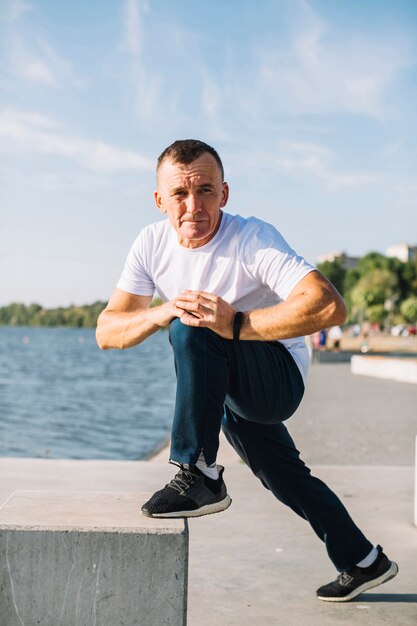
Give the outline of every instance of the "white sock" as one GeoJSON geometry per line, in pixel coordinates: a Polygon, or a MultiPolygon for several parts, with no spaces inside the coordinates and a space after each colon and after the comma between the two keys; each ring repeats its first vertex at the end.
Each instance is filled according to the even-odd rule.
{"type": "Polygon", "coordinates": [[[216,480],[219,478],[219,474],[218,469],[216,463],[209,466],[206,463],[204,455],[203,450],[202,450],[198,459],[196,463],[197,468],[208,477],[211,479],[216,480]]]}
{"type": "Polygon", "coordinates": [[[362,568],[365,568],[371,566],[375,561],[378,556],[378,551],[376,547],[373,547],[373,548],[369,554],[362,560],[355,565],[362,568]]]}

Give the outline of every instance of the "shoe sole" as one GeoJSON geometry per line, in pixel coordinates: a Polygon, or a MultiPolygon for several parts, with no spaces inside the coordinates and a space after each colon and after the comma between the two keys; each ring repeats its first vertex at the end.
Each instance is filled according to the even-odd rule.
{"type": "Polygon", "coordinates": [[[384,574],[377,578],[367,582],[363,584],[359,587],[346,596],[342,597],[332,597],[316,596],[321,600],[331,602],[344,602],[349,601],[353,599],[362,593],[372,588],[382,584],[390,580],[396,576],[399,570],[397,563],[392,561],[390,567],[384,574]]]}
{"type": "Polygon", "coordinates": [[[206,515],[217,513],[227,509],[230,505],[232,501],[229,495],[225,495],[227,496],[222,500],[211,504],[205,505],[197,509],[188,511],[181,511],[162,513],[156,513],[152,514],[142,509],[142,514],[148,517],[161,518],[179,518],[200,517],[206,515]]]}

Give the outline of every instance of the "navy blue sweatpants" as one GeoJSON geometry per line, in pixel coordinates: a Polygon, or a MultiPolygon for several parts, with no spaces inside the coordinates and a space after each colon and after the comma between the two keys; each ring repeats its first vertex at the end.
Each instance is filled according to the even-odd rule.
{"type": "Polygon", "coordinates": [[[221,427],[228,440],[252,471],[277,498],[310,523],[313,529],[326,546],[330,558],[338,570],[346,570],[365,558],[373,546],[354,523],[338,497],[319,479],[311,475],[310,470],[300,458],[299,453],[283,422],[294,413],[301,401],[304,391],[304,384],[297,366],[287,349],[278,342],[225,340],[209,329],[188,327],[176,319],[170,324],[170,341],[173,349],[177,381],[176,400],[171,441],[171,459],[179,463],[194,465],[203,448],[207,464],[215,463],[219,442],[219,432],[221,427]]]}

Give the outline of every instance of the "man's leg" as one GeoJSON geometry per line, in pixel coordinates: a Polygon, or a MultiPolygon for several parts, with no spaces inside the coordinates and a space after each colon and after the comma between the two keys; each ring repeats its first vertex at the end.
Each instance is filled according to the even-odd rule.
{"type": "Polygon", "coordinates": [[[204,450],[204,455],[208,466],[215,462],[218,449],[219,434],[224,410],[223,406],[229,384],[229,363],[226,344],[230,343],[206,328],[193,328],[183,324],[177,319],[170,324],[169,337],[173,349],[177,383],[175,409],[171,437],[171,450],[170,457],[174,462],[190,465],[195,465],[201,451],[204,450]]]}
{"type": "MultiPolygon", "coordinates": [[[[252,375],[253,367],[248,371],[248,354],[254,350],[259,353],[260,346],[246,347],[247,342],[239,342],[234,349],[236,363],[232,359],[231,375],[222,427],[229,441],[266,487],[280,500],[309,522],[316,533],[325,543],[329,556],[337,568],[342,572],[335,581],[316,590],[318,597],[323,600],[340,602],[352,599],[364,591],[389,580],[398,573],[398,566],[384,555],[381,547],[374,548],[355,524],[338,498],[322,481],[314,477],[301,459],[292,439],[271,405],[279,401],[270,399],[265,405],[262,393],[257,396],[257,388],[252,385],[260,383],[252,375]]],[[[280,344],[273,344],[265,347],[273,352],[277,362],[276,369],[283,385],[271,386],[268,371],[262,372],[262,366],[257,362],[254,372],[260,371],[273,396],[278,394],[281,406],[277,414],[287,418],[296,407],[302,395],[300,374],[292,358],[280,344]]],[[[252,352],[250,362],[257,361],[252,352]]],[[[261,357],[260,362],[267,363],[268,359],[261,357]]]]}
{"type": "Polygon", "coordinates": [[[193,328],[182,324],[177,318],[170,324],[170,340],[173,349],[177,379],[177,393],[171,440],[171,460],[181,465],[181,475],[165,488],[156,493],[142,508],[143,514],[158,516],[192,516],[221,511],[230,504],[221,475],[220,481],[201,479],[197,461],[202,451],[207,465],[215,462],[218,448],[220,427],[224,411],[224,403],[235,403],[239,409],[241,399],[244,404],[249,404],[256,420],[270,423],[287,418],[295,411],[305,390],[297,367],[290,357],[290,367],[281,354],[286,349],[275,342],[261,342],[257,341],[239,342],[223,339],[208,328],[193,328]],[[296,384],[291,383],[292,372],[297,372],[296,384]],[[231,389],[240,391],[232,397],[228,395],[231,389]],[[180,499],[185,495],[191,500],[186,502],[180,499]],[[202,488],[207,487],[214,495],[202,488]],[[188,473],[183,475],[185,465],[188,473]],[[172,491],[178,491],[180,498],[172,491]]]}
{"type": "Polygon", "coordinates": [[[153,495],[151,499],[143,505],[142,511],[145,515],[157,517],[193,517],[221,511],[227,508],[231,502],[222,476],[224,467],[209,468],[216,475],[210,476],[204,463],[204,473],[199,468],[199,457],[203,452],[205,461],[209,465],[216,461],[224,402],[229,382],[229,366],[227,352],[224,345],[228,342],[208,329],[187,327],[177,318],[170,324],[170,341],[173,349],[177,381],[176,403],[172,430],[170,460],[180,465],[180,470],[171,482],[153,495]]]}
{"type": "Polygon", "coordinates": [[[301,459],[292,439],[282,421],[292,415],[302,398],[304,387],[300,373],[290,354],[280,343],[240,342],[232,347],[234,354],[229,357],[232,363],[229,387],[225,403],[225,413],[222,426],[227,438],[254,473],[275,496],[309,522],[316,533],[325,543],[330,557],[337,569],[342,570],[358,562],[370,552],[372,546],[353,522],[337,496],[321,481],[314,477],[301,459]]]}
{"type": "Polygon", "coordinates": [[[241,418],[227,407],[223,422],[223,429],[228,440],[260,480],[277,498],[310,523],[314,531],[325,544],[330,558],[339,571],[345,570],[359,562],[371,551],[372,545],[354,523],[343,505],[334,493],[319,479],[311,475],[310,470],[299,457],[299,453],[284,424],[262,425],[241,418]]]}

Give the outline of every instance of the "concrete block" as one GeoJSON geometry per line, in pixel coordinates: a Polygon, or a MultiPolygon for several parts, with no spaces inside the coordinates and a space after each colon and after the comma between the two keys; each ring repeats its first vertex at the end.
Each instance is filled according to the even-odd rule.
{"type": "Polygon", "coordinates": [[[141,516],[140,506],[151,494],[98,492],[16,491],[0,508],[0,624],[6,626],[134,626],[186,626],[188,552],[188,529],[184,520],[157,520],[141,516]]]}
{"type": "Polygon", "coordinates": [[[371,376],[375,376],[381,378],[394,380],[400,382],[405,382],[417,384],[417,359],[405,357],[401,358],[396,358],[368,355],[364,356],[354,355],[351,360],[351,372],[355,374],[371,376]]]}

